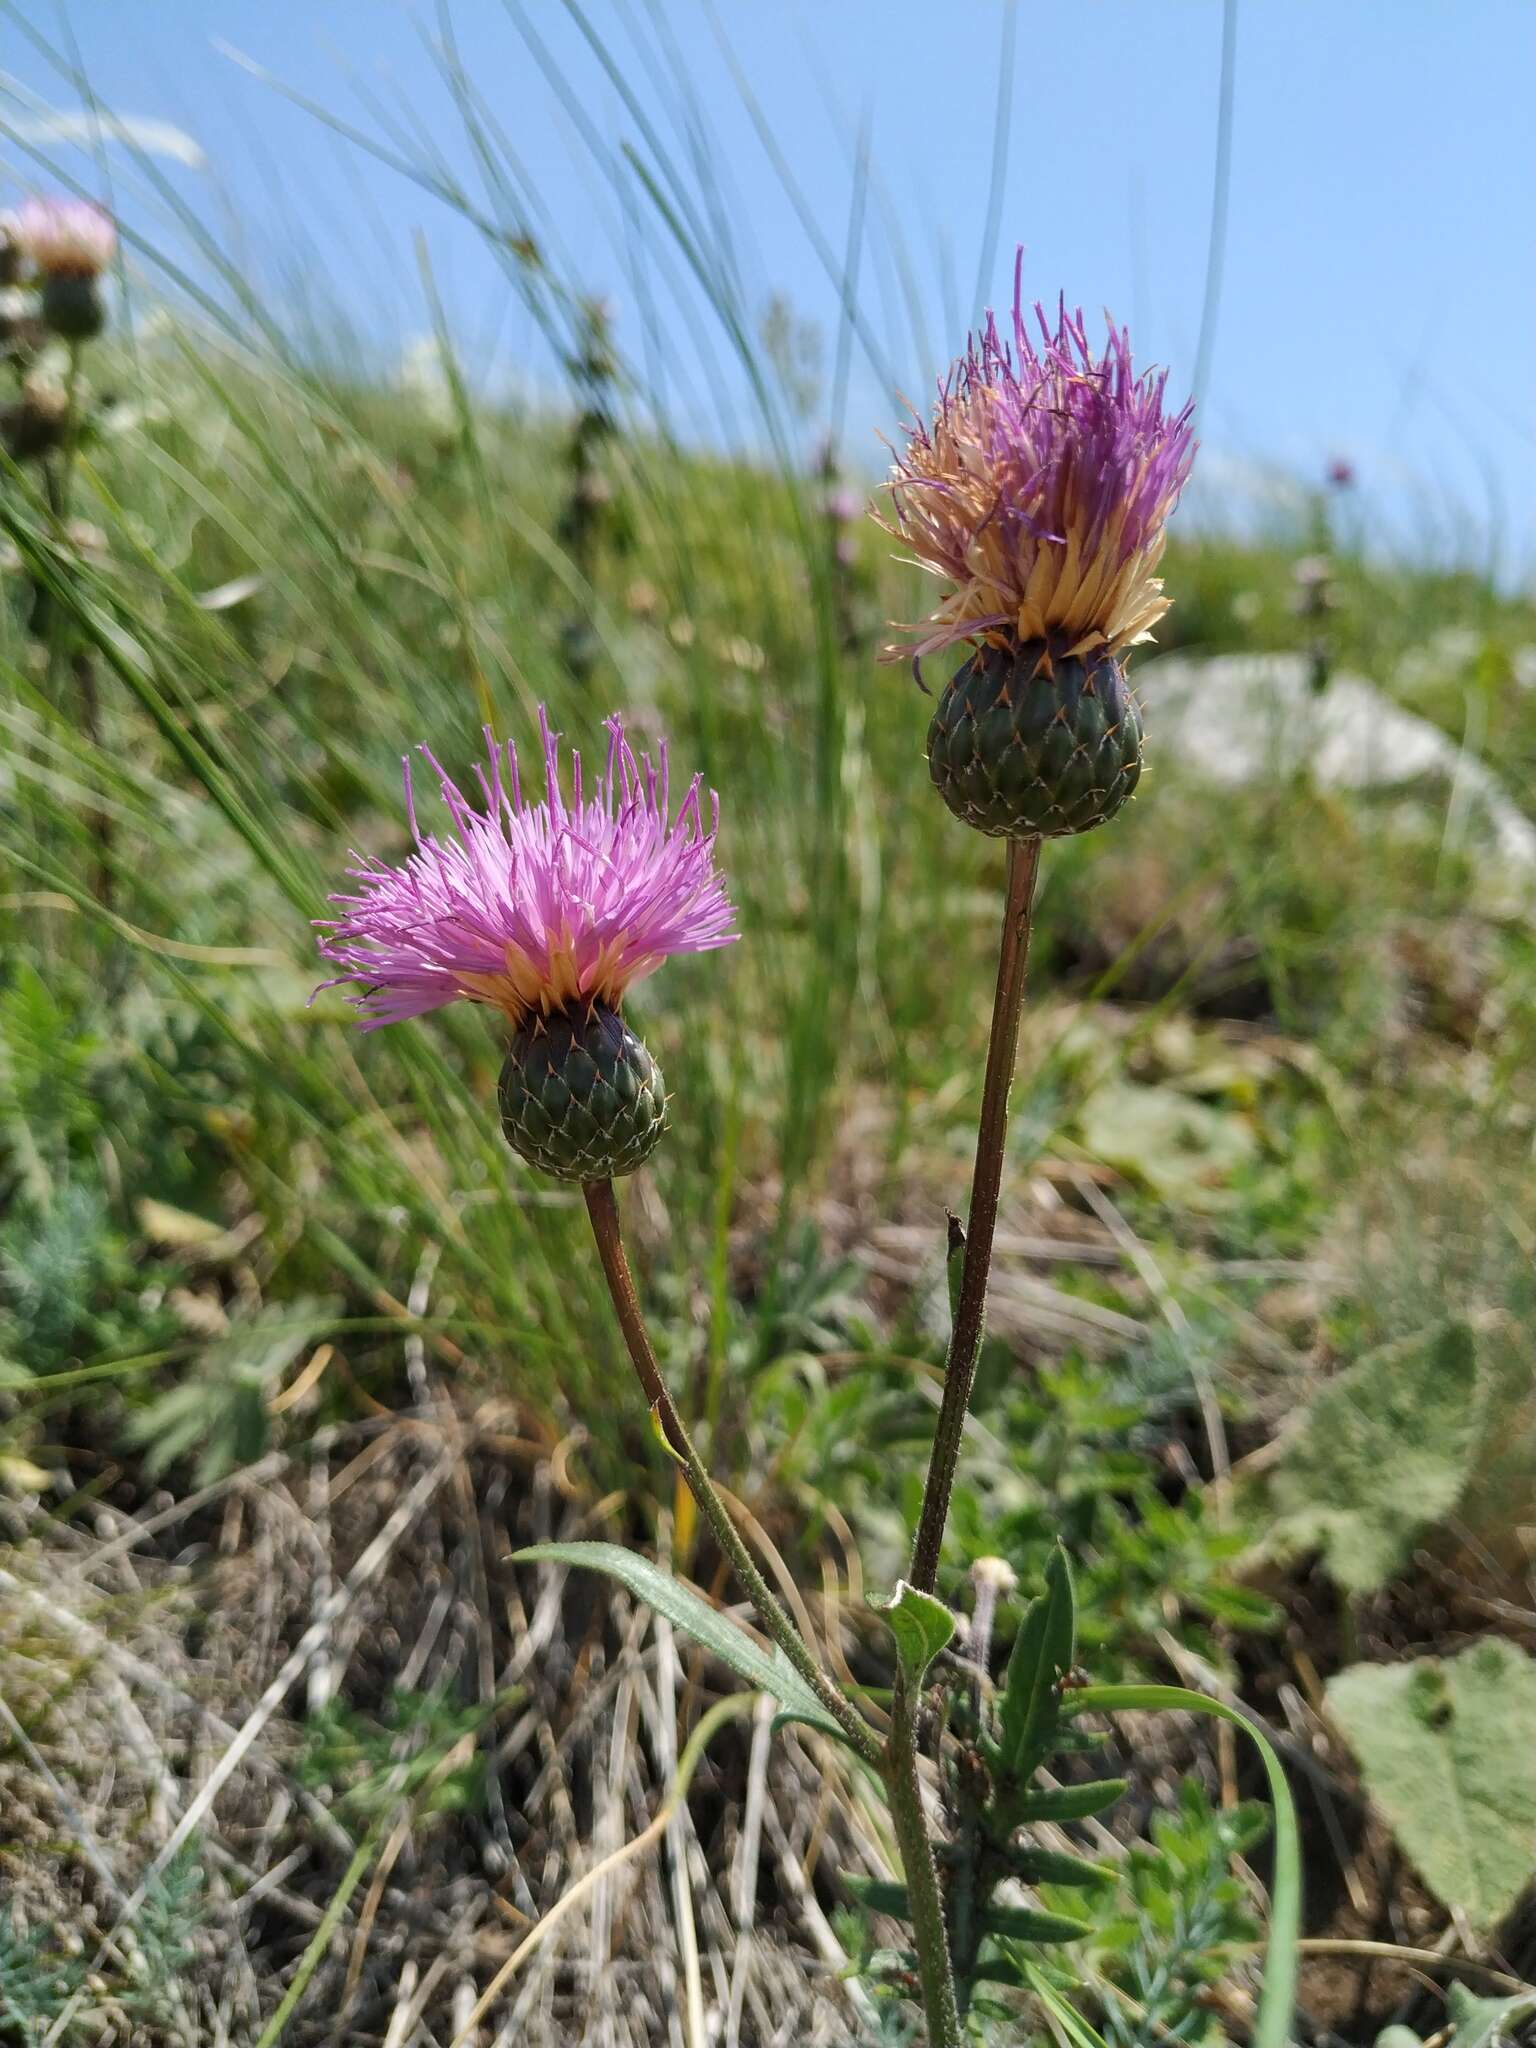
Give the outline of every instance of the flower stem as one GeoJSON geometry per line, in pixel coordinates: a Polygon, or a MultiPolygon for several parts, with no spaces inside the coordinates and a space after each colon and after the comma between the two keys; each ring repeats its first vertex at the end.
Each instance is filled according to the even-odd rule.
{"type": "Polygon", "coordinates": [[[1000,1185],[1006,1149],[1008,1098],[1015,1065],[1031,935],[1033,902],[1042,841],[1037,837],[1009,841],[1003,927],[960,1285],[947,1360],[943,1395],[908,1579],[918,1590],[933,1593],[955,1474],[980,1351],[1000,1185]]]}
{"type": "Polygon", "coordinates": [[[881,1748],[870,1726],[828,1678],[757,1567],[708,1474],[665,1385],[651,1347],[624,1246],[612,1180],[605,1178],[582,1184],[601,1262],[626,1345],[648,1402],[671,1449],[683,1467],[694,1496],[719,1545],[750,1598],[766,1632],[841,1727],[854,1749],[867,1763],[878,1764],[881,1748]]]}
{"type": "Polygon", "coordinates": [[[963,2048],[964,2034],[957,2003],[941,1888],[921,1798],[915,1735],[915,1702],[908,1697],[903,1677],[898,1672],[891,1730],[885,1750],[884,1770],[893,1823],[902,1860],[930,2048],[963,2048]]]}

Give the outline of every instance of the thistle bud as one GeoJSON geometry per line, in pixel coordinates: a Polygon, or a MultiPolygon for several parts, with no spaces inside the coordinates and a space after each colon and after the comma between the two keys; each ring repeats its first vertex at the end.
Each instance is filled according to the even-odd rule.
{"type": "Polygon", "coordinates": [[[630,1174],[645,1162],[664,1132],[666,1101],[661,1071],[643,1043],[607,1003],[573,1004],[546,1015],[534,1011],[514,1032],[501,1074],[499,1096],[503,1132],[514,1151],[537,1168],[559,1179],[581,1182],[630,1174]]]}
{"type": "Polygon", "coordinates": [[[53,333],[66,340],[78,342],[93,339],[101,333],[106,323],[106,304],[98,282],[95,278],[77,276],[55,276],[44,279],[41,296],[41,314],[43,322],[53,333]]]}
{"type": "Polygon", "coordinates": [[[1142,768],[1142,722],[1120,663],[1102,647],[1085,655],[1053,653],[1048,640],[1033,640],[1017,646],[981,646],[959,669],[943,692],[928,729],[927,754],[932,782],[953,814],[990,837],[1064,837],[1086,831],[1111,819],[1135,790],[1142,768]]]}

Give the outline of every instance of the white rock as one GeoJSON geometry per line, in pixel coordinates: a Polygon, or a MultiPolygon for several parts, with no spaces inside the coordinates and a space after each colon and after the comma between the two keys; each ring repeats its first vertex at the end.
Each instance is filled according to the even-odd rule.
{"type": "Polygon", "coordinates": [[[1506,870],[1522,875],[1521,897],[1528,909],[1536,898],[1536,827],[1486,766],[1435,725],[1395,704],[1364,677],[1336,671],[1320,696],[1312,692],[1309,659],[1302,653],[1206,656],[1171,656],[1137,665],[1134,680],[1147,712],[1151,745],[1220,783],[1239,785],[1292,774],[1307,766],[1319,786],[1341,789],[1394,789],[1429,780],[1447,783],[1446,830],[1458,836],[1480,828],[1495,843],[1506,870]]]}

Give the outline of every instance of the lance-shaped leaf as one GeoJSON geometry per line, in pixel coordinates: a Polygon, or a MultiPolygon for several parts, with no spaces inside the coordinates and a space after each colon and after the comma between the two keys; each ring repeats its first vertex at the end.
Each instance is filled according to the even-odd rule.
{"type": "Polygon", "coordinates": [[[1110,1866],[1066,1853],[1029,1847],[1008,1851],[1008,1866],[1012,1874],[1025,1883],[1088,1887],[1116,1882],[1117,1872],[1110,1866]]]}
{"type": "Polygon", "coordinates": [[[1071,1575],[1065,1552],[1057,1547],[1046,1566],[1046,1592],[1028,1608],[1009,1660],[1001,1714],[1002,1758],[1005,1771],[1019,1783],[1025,1783],[1050,1752],[1058,1712],[1061,1680],[1072,1668],[1075,1658],[1075,1608],[1071,1575]]]}
{"type": "Polygon", "coordinates": [[[980,1916],[980,1925],[988,1934],[1035,1943],[1061,1943],[1080,1939],[1091,1931],[1091,1924],[1068,1916],[1026,1907],[1000,1906],[987,1909],[980,1916]]]}
{"type": "Polygon", "coordinates": [[[1082,1784],[1030,1791],[1017,1796],[1008,1802],[1005,1811],[1009,1828],[1040,1822],[1072,1820],[1089,1817],[1115,1804],[1128,1790],[1128,1781],[1118,1778],[1089,1781],[1082,1784]]]}
{"type": "Polygon", "coordinates": [[[514,1562],[546,1561],[599,1571],[623,1584],[634,1595],[707,1650],[749,1684],[777,1699],[793,1718],[840,1735],[840,1729],[803,1678],[779,1652],[766,1649],[738,1623],[714,1607],[695,1587],[678,1579],[655,1562],[616,1544],[592,1541],[542,1543],[514,1553],[514,1562]]]}
{"type": "Polygon", "coordinates": [[[867,1910],[903,1920],[911,1918],[907,1885],[903,1883],[876,1879],[850,1872],[843,1872],[838,1874],[841,1883],[855,1902],[867,1910]]]}

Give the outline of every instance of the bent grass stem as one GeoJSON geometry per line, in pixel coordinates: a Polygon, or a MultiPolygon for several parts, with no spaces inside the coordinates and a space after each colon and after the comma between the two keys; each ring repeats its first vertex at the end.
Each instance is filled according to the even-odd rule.
{"type": "Polygon", "coordinates": [[[625,1342],[648,1403],[670,1448],[682,1465],[698,1507],[748,1595],[767,1634],[813,1691],[866,1764],[879,1765],[881,1748],[870,1726],[827,1676],[757,1566],[713,1484],[664,1383],[650,1343],[624,1246],[612,1180],[606,1178],[583,1183],[583,1190],[602,1266],[625,1342]]]}

